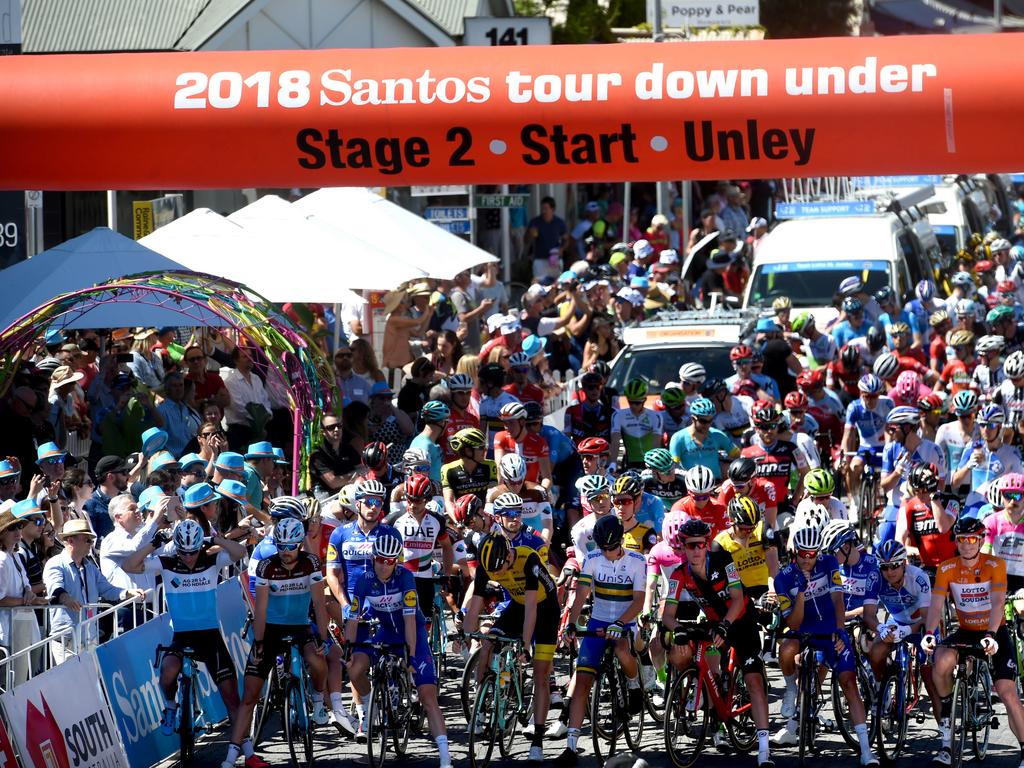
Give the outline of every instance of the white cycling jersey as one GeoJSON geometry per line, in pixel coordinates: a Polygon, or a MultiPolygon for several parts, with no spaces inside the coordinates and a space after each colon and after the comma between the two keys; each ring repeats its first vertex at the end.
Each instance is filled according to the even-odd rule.
{"type": "Polygon", "coordinates": [[[918,620],[927,614],[931,599],[931,585],[927,574],[920,568],[908,563],[905,567],[904,583],[898,588],[891,586],[883,576],[880,580],[879,603],[886,609],[891,621],[904,626],[909,626],[914,622],[916,613],[918,620]]]}
{"type": "Polygon", "coordinates": [[[579,583],[589,585],[593,591],[592,618],[599,621],[612,622],[618,620],[634,598],[634,593],[646,591],[646,558],[639,553],[629,550],[624,550],[623,555],[617,560],[610,560],[603,552],[597,551],[588,555],[584,561],[579,578],[579,583]]]}

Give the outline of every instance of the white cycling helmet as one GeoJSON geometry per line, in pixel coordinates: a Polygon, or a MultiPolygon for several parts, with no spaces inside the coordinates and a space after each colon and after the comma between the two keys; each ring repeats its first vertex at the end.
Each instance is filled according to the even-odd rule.
{"type": "Polygon", "coordinates": [[[977,352],[983,354],[1000,351],[1005,348],[1006,340],[1004,336],[1000,335],[990,335],[983,335],[978,341],[975,348],[977,352]]]}
{"type": "Polygon", "coordinates": [[[306,536],[305,529],[301,521],[289,518],[281,520],[275,524],[273,531],[274,543],[278,546],[300,545],[304,541],[306,536]]]}
{"type": "Polygon", "coordinates": [[[383,498],[386,494],[386,488],[382,483],[374,479],[364,479],[356,485],[354,497],[359,500],[371,497],[378,497],[383,498]]]}
{"type": "Polygon", "coordinates": [[[900,364],[898,359],[893,353],[885,352],[877,357],[873,365],[873,373],[881,379],[886,380],[896,376],[899,371],[900,364]]]}
{"type": "Polygon", "coordinates": [[[1003,367],[1004,372],[1008,378],[1015,378],[1024,377],[1024,350],[1018,350],[1011,353],[1004,362],[1003,367]]]}
{"type": "Polygon", "coordinates": [[[506,510],[516,509],[521,511],[523,504],[523,500],[519,495],[512,492],[507,492],[499,495],[492,503],[493,514],[497,516],[505,515],[506,510]]]}
{"type": "Polygon", "coordinates": [[[517,454],[506,454],[502,458],[499,464],[499,473],[501,477],[508,482],[517,483],[521,482],[526,479],[527,470],[527,466],[522,457],[517,454]]]}
{"type": "Polygon", "coordinates": [[[516,352],[511,355],[509,359],[509,363],[512,368],[523,367],[529,367],[531,364],[530,356],[523,352],[516,352]]]}
{"type": "Polygon", "coordinates": [[[822,546],[822,535],[820,530],[815,527],[805,527],[797,530],[793,536],[793,547],[795,550],[816,551],[820,551],[822,546]]]}
{"type": "Polygon", "coordinates": [[[472,390],[474,385],[472,379],[469,375],[462,373],[457,373],[448,377],[447,382],[448,389],[452,392],[457,391],[461,391],[472,390]]]}
{"type": "Polygon", "coordinates": [[[813,504],[798,512],[797,517],[794,524],[797,529],[812,528],[820,533],[825,527],[831,519],[831,515],[827,507],[821,504],[813,504]]]}
{"type": "Polygon", "coordinates": [[[715,478],[711,469],[703,465],[696,465],[685,472],[685,483],[688,490],[691,494],[707,494],[711,492],[715,485],[715,478]]]}
{"type": "Polygon", "coordinates": [[[706,379],[706,369],[700,363],[684,363],[679,370],[679,375],[680,381],[685,381],[694,384],[703,384],[706,379]]]}
{"type": "Polygon", "coordinates": [[[184,553],[188,554],[197,552],[202,548],[204,535],[203,529],[196,520],[188,519],[184,519],[179,522],[174,529],[172,538],[176,550],[180,553],[184,553]]]}
{"type": "Polygon", "coordinates": [[[521,402],[517,401],[507,404],[502,407],[499,412],[499,418],[503,421],[511,420],[526,419],[528,415],[525,408],[521,402]]]}

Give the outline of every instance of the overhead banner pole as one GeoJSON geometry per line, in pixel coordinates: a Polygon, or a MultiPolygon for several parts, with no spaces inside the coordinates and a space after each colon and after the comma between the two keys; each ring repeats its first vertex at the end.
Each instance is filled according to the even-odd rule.
{"type": "Polygon", "coordinates": [[[288,187],[414,184],[503,184],[664,179],[763,178],[1015,170],[1024,100],[1004,98],[1015,86],[1023,34],[709,42],[693,44],[554,46],[543,51],[498,46],[483,56],[474,48],[211,52],[0,57],[0,189],[88,189],[288,187]]]}

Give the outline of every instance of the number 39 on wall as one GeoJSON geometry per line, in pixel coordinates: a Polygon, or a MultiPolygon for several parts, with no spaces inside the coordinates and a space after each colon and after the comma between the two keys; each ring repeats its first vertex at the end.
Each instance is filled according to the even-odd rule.
{"type": "Polygon", "coordinates": [[[0,222],[0,248],[17,248],[19,241],[19,228],[17,222],[0,222]]]}
{"type": "Polygon", "coordinates": [[[551,20],[545,17],[521,18],[468,17],[464,20],[465,28],[463,39],[463,45],[492,46],[547,45],[551,43],[551,20]]]}

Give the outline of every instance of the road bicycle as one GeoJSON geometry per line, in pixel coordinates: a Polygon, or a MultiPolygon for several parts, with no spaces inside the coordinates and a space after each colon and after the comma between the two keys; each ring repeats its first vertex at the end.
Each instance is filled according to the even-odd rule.
{"type": "Polygon", "coordinates": [[[178,723],[176,729],[179,736],[179,760],[182,765],[190,765],[194,759],[196,738],[199,734],[208,734],[212,732],[212,724],[207,722],[195,680],[197,672],[194,649],[190,648],[177,649],[170,646],[158,645],[153,664],[154,669],[159,669],[164,656],[170,654],[181,658],[181,669],[178,675],[177,710],[178,723]]]}
{"type": "Polygon", "coordinates": [[[920,642],[920,633],[908,635],[896,645],[890,658],[877,695],[875,725],[880,758],[885,761],[894,761],[900,756],[905,746],[909,721],[913,715],[919,725],[925,722],[925,713],[918,709],[922,679],[917,647],[920,642]]]}
{"type": "Polygon", "coordinates": [[[445,618],[445,604],[443,595],[446,590],[447,582],[447,577],[440,576],[435,573],[432,579],[434,583],[434,598],[428,618],[430,626],[428,638],[438,681],[439,691],[447,675],[447,650],[449,639],[447,624],[445,618]]]}
{"type": "Polygon", "coordinates": [[[524,650],[521,638],[513,638],[493,631],[487,634],[471,633],[470,638],[478,640],[487,640],[495,646],[491,656],[489,668],[478,686],[469,725],[469,755],[471,768],[487,768],[491,761],[496,744],[503,759],[509,757],[512,751],[517,725],[527,725],[530,709],[526,693],[526,675],[519,662],[524,650]]]}
{"type": "Polygon", "coordinates": [[[951,747],[951,768],[959,768],[963,764],[968,732],[970,733],[974,758],[981,762],[987,754],[991,731],[999,725],[992,706],[992,681],[988,658],[978,645],[955,643],[944,646],[958,650],[958,661],[953,674],[952,705],[950,713],[951,747]]]}
{"type": "MultiPolygon", "coordinates": [[[[375,660],[368,670],[370,688],[365,724],[368,762],[371,768],[381,768],[385,763],[389,738],[396,756],[402,757],[406,755],[409,737],[413,726],[413,711],[415,706],[413,682],[410,678],[408,648],[404,642],[396,643],[365,641],[352,644],[352,648],[372,651],[375,660]]],[[[379,619],[359,619],[359,625],[368,626],[371,636],[379,629],[379,619]]]]}
{"type": "MultiPolygon", "coordinates": [[[[618,737],[623,736],[627,746],[634,753],[638,752],[643,735],[645,710],[642,705],[638,713],[633,714],[629,711],[627,679],[615,652],[615,643],[608,639],[590,693],[589,712],[593,745],[598,762],[602,763],[616,752],[618,737]]],[[[576,630],[575,634],[580,638],[591,637],[606,638],[604,629],[594,630],[576,630]]],[[[629,641],[631,654],[636,655],[632,646],[632,633],[625,636],[629,641]]],[[[640,661],[636,659],[638,671],[640,661]]]]}

